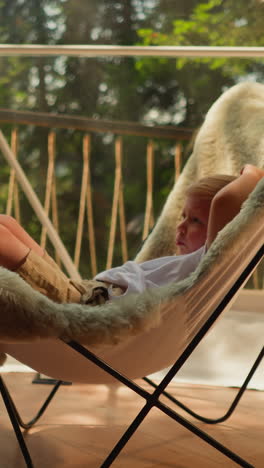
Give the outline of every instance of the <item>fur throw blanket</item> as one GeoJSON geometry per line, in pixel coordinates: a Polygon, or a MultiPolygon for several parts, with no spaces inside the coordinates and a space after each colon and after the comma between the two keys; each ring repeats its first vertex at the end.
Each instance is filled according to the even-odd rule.
{"type": "Polygon", "coordinates": [[[238,216],[221,231],[196,270],[185,280],[167,285],[160,288],[154,288],[141,294],[130,295],[96,307],[78,304],[57,304],[33,289],[15,273],[0,267],[0,342],[30,342],[45,338],[61,338],[67,341],[76,340],[89,345],[115,344],[130,336],[150,329],[159,325],[166,310],[166,304],[172,300],[176,301],[173,307],[177,307],[177,297],[181,297],[189,291],[208,275],[210,282],[210,276],[215,266],[224,261],[230,264],[230,259],[242,257],[242,247],[246,250],[256,248],[256,244],[263,242],[264,236],[263,216],[264,212],[264,179],[262,179],[245,203],[238,216]]]}
{"type": "MultiPolygon", "coordinates": [[[[183,281],[147,291],[140,295],[129,295],[107,304],[93,307],[79,304],[57,304],[35,291],[16,274],[0,267],[0,342],[27,342],[45,338],[60,338],[69,341],[74,339],[88,345],[115,344],[130,336],[159,325],[169,298],[176,298],[189,290],[214,268],[215,263],[223,256],[239,254],[239,247],[247,242],[247,230],[249,225],[252,231],[263,218],[264,208],[264,181],[261,180],[237,217],[222,230],[195,272],[183,281]]],[[[264,156],[264,85],[246,83],[234,87],[228,91],[214,104],[209,112],[196,140],[194,152],[183,173],[176,185],[165,206],[157,226],[143,248],[142,254],[138,256],[138,261],[160,255],[167,255],[172,253],[176,220],[178,213],[174,215],[175,208],[179,203],[186,184],[200,176],[214,172],[237,173],[245,162],[251,162],[257,165],[262,165],[264,156]]]]}
{"type": "Polygon", "coordinates": [[[219,99],[214,103],[208,112],[204,122],[197,135],[192,153],[181,174],[169,196],[154,229],[148,238],[137,256],[136,261],[141,262],[158,257],[175,254],[175,227],[178,223],[181,214],[185,191],[189,184],[202,177],[216,173],[238,175],[241,169],[245,163],[251,163],[263,168],[264,159],[264,85],[259,83],[245,82],[234,86],[221,95],[219,99]]]}

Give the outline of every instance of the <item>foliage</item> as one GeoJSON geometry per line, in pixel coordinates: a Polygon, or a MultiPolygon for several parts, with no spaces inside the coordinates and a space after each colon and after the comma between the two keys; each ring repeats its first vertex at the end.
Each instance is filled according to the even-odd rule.
{"type": "MultiPolygon", "coordinates": [[[[141,39],[141,44],[150,45],[217,46],[264,46],[263,27],[263,23],[264,3],[254,0],[249,1],[241,0],[234,2],[231,0],[211,0],[206,2],[197,3],[188,19],[175,19],[172,23],[172,27],[170,32],[165,34],[153,29],[141,29],[138,34],[141,39]]],[[[200,64],[208,64],[209,69],[214,70],[218,70],[222,74],[233,79],[238,79],[243,73],[252,72],[252,65],[254,69],[263,71],[263,60],[254,60],[255,64],[250,60],[232,60],[225,58],[196,58],[193,62],[200,64]]],[[[189,65],[190,59],[186,58],[179,58],[176,63],[176,68],[180,70],[189,65]]]]}

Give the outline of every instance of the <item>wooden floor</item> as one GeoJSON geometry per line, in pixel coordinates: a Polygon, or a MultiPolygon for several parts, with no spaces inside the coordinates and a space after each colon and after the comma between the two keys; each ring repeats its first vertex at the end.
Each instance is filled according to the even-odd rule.
{"type": "MultiPolygon", "coordinates": [[[[36,468],[71,468],[84,467],[95,468],[99,467],[110,450],[143,405],[144,401],[129,390],[122,387],[114,388],[92,385],[62,386],[39,423],[26,434],[26,440],[36,468]]],[[[238,466],[156,409],[153,409],[112,466],[116,468],[196,468],[233,467],[238,466]]],[[[235,414],[226,422],[216,426],[209,426],[202,423],[195,423],[201,428],[244,458],[255,467],[264,468],[264,438],[263,434],[264,418],[264,392],[250,390],[245,394],[235,414]]],[[[216,387],[192,385],[172,384],[170,388],[171,393],[196,410],[207,416],[219,417],[225,410],[237,390],[216,387]]],[[[34,414],[50,388],[46,385],[31,385],[32,374],[28,373],[4,374],[4,378],[25,420],[34,414]]],[[[0,451],[0,468],[21,468],[25,466],[2,401],[0,405],[1,428],[0,451]]],[[[150,388],[144,383],[145,389],[150,388]]]]}

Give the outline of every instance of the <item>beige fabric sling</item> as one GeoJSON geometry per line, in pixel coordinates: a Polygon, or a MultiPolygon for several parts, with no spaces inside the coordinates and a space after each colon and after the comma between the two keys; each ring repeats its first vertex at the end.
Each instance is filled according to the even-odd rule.
{"type": "Polygon", "coordinates": [[[264,235],[264,180],[261,180],[237,217],[221,231],[195,272],[186,280],[160,288],[155,288],[138,295],[131,295],[101,306],[92,307],[75,304],[56,304],[32,289],[14,273],[0,269],[1,296],[0,335],[1,346],[0,351],[6,352],[40,372],[58,379],[73,381],[104,383],[111,382],[112,378],[85,361],[57,338],[80,341],[120,371],[133,378],[149,374],[170,365],[184,349],[227,292],[239,274],[243,270],[257,250],[263,245],[264,235]]]}

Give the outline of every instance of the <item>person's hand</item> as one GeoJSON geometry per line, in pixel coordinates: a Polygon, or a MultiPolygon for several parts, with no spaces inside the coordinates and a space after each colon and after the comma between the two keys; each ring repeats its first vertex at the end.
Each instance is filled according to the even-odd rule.
{"type": "Polygon", "coordinates": [[[256,178],[256,182],[257,181],[264,177],[264,170],[257,167],[251,164],[247,164],[242,168],[241,172],[241,176],[243,174],[247,174],[256,178]]]}
{"type": "Polygon", "coordinates": [[[209,247],[220,230],[238,214],[244,201],[247,199],[250,194],[255,188],[258,183],[264,176],[264,170],[257,167],[251,164],[246,164],[241,171],[240,176],[235,179],[220,190],[214,197],[211,204],[207,234],[207,247],[209,247]]]}

